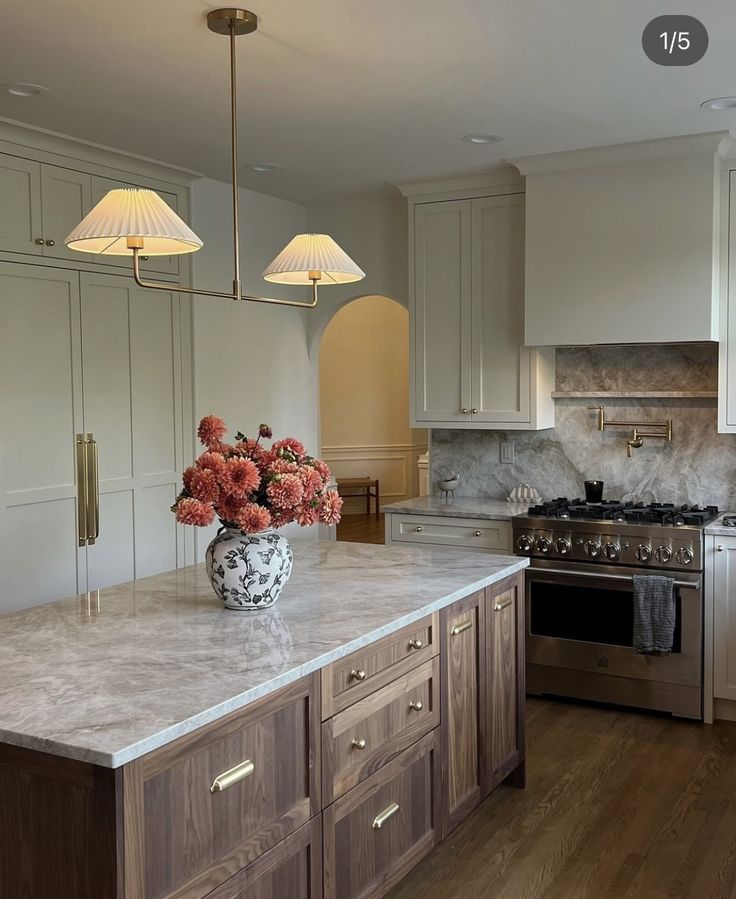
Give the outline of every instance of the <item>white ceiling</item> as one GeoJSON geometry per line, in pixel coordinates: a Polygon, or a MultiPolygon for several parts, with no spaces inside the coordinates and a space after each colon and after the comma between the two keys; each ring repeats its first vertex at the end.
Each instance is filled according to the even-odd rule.
{"type": "MultiPolygon", "coordinates": [[[[257,34],[238,38],[239,62],[241,162],[280,162],[284,171],[267,175],[244,174],[244,185],[304,203],[381,189],[389,182],[480,171],[506,157],[736,127],[736,111],[705,112],[698,107],[702,99],[736,93],[736,16],[728,0],[697,0],[684,11],[700,17],[710,34],[710,46],[703,60],[688,68],[658,67],[641,51],[641,31],[653,16],[675,11],[654,0],[374,0],[248,0],[261,21],[257,34]],[[505,135],[501,144],[475,147],[459,141],[462,135],[477,130],[505,135]]],[[[227,40],[206,30],[204,13],[217,4],[201,0],[4,0],[0,20],[0,82],[20,80],[44,83],[53,93],[27,101],[0,94],[0,115],[183,166],[226,181],[229,169],[227,40]]]]}

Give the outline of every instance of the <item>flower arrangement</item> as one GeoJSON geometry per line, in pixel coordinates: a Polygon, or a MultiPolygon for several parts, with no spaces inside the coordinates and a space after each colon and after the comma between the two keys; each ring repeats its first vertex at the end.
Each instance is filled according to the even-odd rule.
{"type": "Polygon", "coordinates": [[[260,441],[273,438],[269,425],[260,425],[257,439],[250,439],[238,431],[235,445],[222,442],[228,430],[224,421],[216,415],[208,415],[201,420],[197,432],[205,450],[183,474],[183,488],[172,508],[178,522],[202,527],[212,524],[217,516],[225,527],[252,534],[294,522],[302,526],[310,526],[319,522],[330,525],[340,522],[343,501],[335,491],[328,489],[331,477],[327,463],[308,455],[302,443],[292,437],[276,441],[268,450],[260,441]]]}

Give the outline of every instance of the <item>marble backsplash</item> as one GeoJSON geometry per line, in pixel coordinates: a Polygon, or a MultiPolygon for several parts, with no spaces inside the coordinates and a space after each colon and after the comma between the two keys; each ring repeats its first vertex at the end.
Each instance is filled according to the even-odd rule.
{"type": "MultiPolygon", "coordinates": [[[[599,399],[565,397],[556,399],[556,428],[537,432],[436,430],[431,431],[431,483],[453,471],[462,475],[458,495],[504,499],[515,485],[526,482],[537,488],[544,499],[562,496],[573,498],[583,495],[585,479],[602,479],[605,483],[604,498],[684,503],[717,504],[723,509],[736,510],[736,435],[717,434],[717,401],[712,398],[605,398],[599,399]],[[673,420],[673,442],[649,437],[628,459],[625,447],[630,431],[616,428],[600,433],[596,428],[596,413],[586,407],[602,402],[608,418],[620,420],[673,420]],[[515,444],[514,464],[500,464],[500,442],[509,440],[515,444]]],[[[716,344],[561,348],[557,350],[556,389],[560,391],[659,391],[716,391],[719,353],[716,344]]]]}

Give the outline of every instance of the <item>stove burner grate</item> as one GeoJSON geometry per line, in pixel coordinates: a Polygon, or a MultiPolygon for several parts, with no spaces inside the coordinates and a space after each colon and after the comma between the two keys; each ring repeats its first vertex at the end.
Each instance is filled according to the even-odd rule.
{"type": "Polygon", "coordinates": [[[670,503],[650,503],[608,500],[597,504],[589,503],[582,499],[559,498],[531,506],[528,511],[529,516],[553,519],[566,519],[616,521],[632,524],[654,524],[662,526],[692,526],[701,527],[718,516],[718,507],[712,505],[702,508],[697,505],[677,505],[670,503]]]}

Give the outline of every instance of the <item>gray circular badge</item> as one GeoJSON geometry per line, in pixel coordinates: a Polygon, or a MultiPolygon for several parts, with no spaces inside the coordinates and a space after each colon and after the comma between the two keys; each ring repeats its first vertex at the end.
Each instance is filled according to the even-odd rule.
{"type": "Polygon", "coordinates": [[[648,58],[658,65],[669,66],[687,66],[697,62],[705,55],[709,41],[706,27],[695,17],[687,15],[661,15],[650,21],[645,28],[642,35],[642,47],[648,58]]]}

